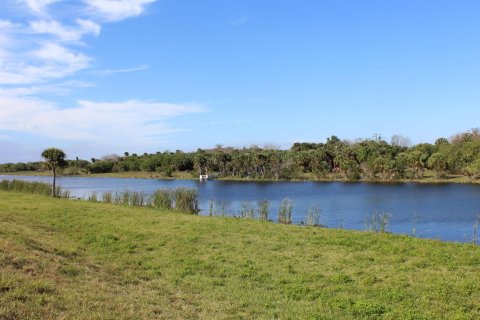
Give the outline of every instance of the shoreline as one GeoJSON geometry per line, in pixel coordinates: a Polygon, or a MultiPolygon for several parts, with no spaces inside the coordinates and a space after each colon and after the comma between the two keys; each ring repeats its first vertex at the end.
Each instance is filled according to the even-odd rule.
{"type": "MultiPolygon", "coordinates": [[[[476,185],[480,184],[480,180],[472,180],[465,176],[454,176],[446,179],[438,179],[431,177],[427,177],[423,179],[409,179],[391,180],[365,179],[356,180],[338,179],[307,179],[269,179],[249,178],[227,177],[223,177],[210,180],[212,181],[243,182],[263,182],[267,183],[282,182],[308,182],[329,183],[333,182],[348,183],[391,184],[405,184],[409,183],[420,184],[465,184],[476,185]]],[[[168,177],[157,173],[143,172],[127,172],[125,173],[109,173],[91,174],[65,175],[57,174],[57,177],[77,177],[100,178],[142,179],[177,180],[198,180],[197,178],[191,177],[191,173],[185,173],[183,172],[177,173],[172,177],[168,177]]],[[[52,177],[51,173],[46,171],[38,172],[22,171],[20,172],[1,172],[0,175],[9,176],[29,176],[52,177]]]]}

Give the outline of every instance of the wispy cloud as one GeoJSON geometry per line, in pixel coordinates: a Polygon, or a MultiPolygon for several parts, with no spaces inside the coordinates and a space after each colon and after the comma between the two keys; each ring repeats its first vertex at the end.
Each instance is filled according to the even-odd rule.
{"type": "Polygon", "coordinates": [[[148,69],[148,65],[144,64],[141,65],[129,68],[115,69],[104,69],[92,71],[92,73],[101,76],[108,76],[113,74],[124,73],[136,72],[146,70],[148,69]]]}
{"type": "MultiPolygon", "coordinates": [[[[104,23],[118,22],[120,20],[141,15],[154,0],[82,0],[78,1],[50,0],[16,0],[12,3],[23,3],[28,10],[26,15],[0,20],[0,139],[4,145],[18,145],[15,137],[22,135],[31,135],[43,141],[54,141],[66,145],[74,144],[91,147],[100,145],[99,138],[105,141],[105,145],[116,143],[122,146],[149,147],[169,138],[170,134],[184,130],[181,126],[175,124],[177,118],[209,111],[203,105],[192,103],[178,104],[153,101],[132,100],[115,102],[103,102],[84,100],[73,102],[73,106],[66,107],[54,101],[53,95],[65,95],[78,88],[94,86],[94,83],[83,81],[78,75],[87,75],[105,76],[123,73],[136,72],[148,69],[146,64],[122,68],[110,68],[103,66],[97,66],[98,70],[91,70],[96,58],[86,53],[88,37],[99,37],[104,23]],[[71,6],[78,10],[67,10],[71,6]]],[[[9,148],[27,154],[35,154],[39,147],[36,143],[34,149],[28,149],[34,145],[27,144],[21,148],[9,148]]],[[[6,158],[15,157],[13,150],[6,158]]]]}
{"type": "Polygon", "coordinates": [[[24,0],[24,1],[27,6],[34,14],[39,15],[45,15],[46,13],[47,7],[56,2],[58,2],[61,0],[24,0]]]}
{"type": "Polygon", "coordinates": [[[244,16],[237,18],[229,22],[229,25],[232,27],[237,27],[246,24],[248,21],[248,17],[244,16]]]}
{"type": "Polygon", "coordinates": [[[0,96],[0,129],[5,130],[32,134],[53,139],[75,141],[95,144],[100,137],[103,141],[120,141],[128,145],[138,144],[143,145],[151,145],[158,137],[181,130],[170,123],[172,119],[191,114],[207,112],[207,108],[201,105],[193,104],[176,104],[133,100],[118,102],[110,102],[78,101],[73,108],[63,108],[54,103],[34,98],[7,96],[0,96]]]}
{"type": "Polygon", "coordinates": [[[83,0],[89,7],[93,15],[97,16],[108,21],[116,21],[132,17],[138,16],[145,11],[146,6],[156,1],[157,0],[83,0]]]}
{"type": "Polygon", "coordinates": [[[6,87],[0,88],[0,97],[4,96],[14,97],[29,96],[41,94],[50,94],[59,96],[63,96],[72,93],[74,89],[83,88],[94,87],[95,85],[89,82],[76,80],[70,80],[66,81],[57,83],[51,83],[43,85],[19,86],[10,87],[6,87]]]}
{"type": "Polygon", "coordinates": [[[76,25],[72,27],[73,26],[65,26],[59,22],[54,20],[38,20],[30,22],[30,26],[33,33],[42,34],[50,34],[56,36],[60,41],[69,42],[78,42],[84,36],[89,34],[95,36],[99,36],[102,27],[98,24],[90,20],[76,19],[76,25]]]}
{"type": "MultiPolygon", "coordinates": [[[[102,28],[101,23],[117,21],[142,14],[148,5],[157,0],[83,0],[71,3],[67,1],[57,0],[16,0],[29,9],[31,19],[20,23],[10,20],[0,19],[0,85],[21,86],[27,85],[44,84],[49,81],[61,79],[72,76],[80,71],[90,68],[94,59],[84,52],[84,41],[87,36],[99,37],[102,28]],[[74,10],[69,11],[63,10],[58,12],[54,10],[57,6],[67,8],[71,6],[74,10]]],[[[142,65],[134,68],[106,69],[100,71],[97,75],[107,75],[144,70],[148,66],[142,65]]]]}

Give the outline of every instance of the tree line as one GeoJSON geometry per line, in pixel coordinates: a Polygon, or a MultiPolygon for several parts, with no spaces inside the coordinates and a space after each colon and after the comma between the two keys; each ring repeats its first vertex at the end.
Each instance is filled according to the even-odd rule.
{"type": "MultiPolygon", "coordinates": [[[[194,152],[170,151],[139,155],[126,152],[122,156],[111,155],[89,161],[79,159],[67,160],[61,173],[67,175],[96,173],[146,172],[157,173],[169,178],[177,172],[190,172],[194,178],[200,174],[214,174],[218,177],[275,180],[285,179],[316,180],[342,179],[347,180],[372,180],[389,181],[409,179],[416,180],[423,179],[427,171],[432,172],[438,180],[454,175],[461,175],[476,179],[480,178],[480,129],[473,129],[447,139],[439,138],[433,143],[422,143],[410,146],[407,138],[400,136],[394,136],[389,143],[379,136],[368,139],[359,139],[354,141],[342,140],[333,135],[323,143],[294,143],[289,150],[283,150],[254,146],[247,148],[235,148],[219,146],[207,150],[199,149],[194,152]]],[[[0,172],[35,171],[44,170],[43,161],[29,163],[10,163],[0,165],[0,172]]]]}

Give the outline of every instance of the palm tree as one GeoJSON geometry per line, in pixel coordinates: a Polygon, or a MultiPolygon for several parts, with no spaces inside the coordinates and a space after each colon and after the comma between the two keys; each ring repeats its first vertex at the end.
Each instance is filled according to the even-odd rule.
{"type": "Polygon", "coordinates": [[[62,150],[54,148],[49,148],[45,150],[44,150],[41,155],[45,160],[46,165],[51,169],[53,173],[52,196],[55,197],[56,195],[56,169],[62,167],[66,164],[65,159],[66,155],[65,154],[62,150]]]}

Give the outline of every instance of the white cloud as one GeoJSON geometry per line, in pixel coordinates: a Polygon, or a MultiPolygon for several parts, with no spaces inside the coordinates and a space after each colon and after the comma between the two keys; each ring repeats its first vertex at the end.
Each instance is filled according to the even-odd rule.
{"type": "Polygon", "coordinates": [[[156,1],[157,0],[83,0],[90,8],[94,14],[99,16],[109,21],[115,21],[137,16],[141,15],[145,10],[146,6],[156,1]]]}
{"type": "Polygon", "coordinates": [[[64,78],[73,74],[87,67],[92,59],[84,54],[72,51],[55,43],[48,43],[44,44],[36,50],[28,54],[30,59],[28,63],[22,61],[18,63],[12,59],[9,63],[0,63],[0,84],[9,85],[21,85],[44,82],[48,80],[64,78]]]}
{"type": "Polygon", "coordinates": [[[7,96],[0,97],[0,130],[27,133],[58,140],[95,143],[99,140],[117,142],[127,145],[134,145],[151,146],[160,137],[183,129],[172,125],[172,119],[190,114],[206,112],[207,108],[196,104],[177,104],[154,102],[148,102],[133,100],[121,102],[106,102],[78,101],[76,106],[72,108],[63,108],[51,102],[30,98],[7,96]]]}
{"type": "Polygon", "coordinates": [[[49,63],[55,63],[62,64],[74,69],[75,71],[83,68],[87,66],[90,58],[81,53],[75,53],[55,43],[46,43],[38,50],[32,53],[33,55],[40,59],[49,63]]]}
{"type": "Polygon", "coordinates": [[[31,21],[30,24],[31,29],[34,33],[45,34],[50,34],[56,36],[60,40],[66,42],[77,42],[85,35],[90,34],[96,36],[100,34],[101,29],[100,25],[90,20],[76,19],[77,26],[73,27],[68,27],[63,25],[59,22],[54,20],[43,20],[31,21]]]}
{"type": "Polygon", "coordinates": [[[81,88],[94,87],[95,85],[91,83],[83,81],[74,80],[70,80],[70,81],[40,85],[24,86],[16,86],[8,88],[0,88],[0,96],[7,96],[14,97],[28,96],[40,94],[52,94],[60,96],[70,94],[75,88],[81,88]]]}
{"type": "MultiPolygon", "coordinates": [[[[72,1],[50,0],[15,0],[11,2],[24,5],[30,18],[25,20],[22,12],[17,21],[11,16],[8,20],[0,19],[0,132],[8,131],[8,136],[0,136],[0,141],[3,145],[18,146],[25,141],[20,138],[26,135],[31,137],[24,147],[10,148],[8,152],[0,154],[0,162],[27,154],[37,154],[39,144],[54,141],[64,145],[75,144],[79,146],[99,146],[99,139],[104,140],[103,148],[108,148],[115,143],[121,148],[131,146],[141,149],[150,147],[164,140],[166,135],[183,130],[175,125],[177,117],[207,111],[202,105],[190,104],[174,104],[133,100],[118,102],[96,102],[85,100],[76,102],[73,107],[67,108],[52,101],[37,98],[41,94],[66,95],[73,89],[93,85],[73,76],[91,67],[94,58],[85,53],[87,36],[99,36],[102,28],[99,22],[111,22],[141,15],[154,0],[80,0],[72,1]]],[[[91,75],[110,75],[144,70],[148,68],[145,63],[137,66],[126,68],[110,69],[100,65],[100,70],[87,73],[91,75]]]]}
{"type": "Polygon", "coordinates": [[[56,2],[61,1],[59,0],[25,0],[26,4],[33,13],[39,15],[44,15],[48,6],[56,2]]]}
{"type": "Polygon", "coordinates": [[[16,26],[15,24],[8,20],[0,19],[0,30],[10,30],[15,28],[16,26]]]}
{"type": "Polygon", "coordinates": [[[13,38],[12,37],[12,33],[14,33],[16,29],[17,29],[21,26],[12,22],[8,20],[4,20],[0,19],[0,65],[1,67],[2,58],[4,59],[8,56],[8,52],[7,48],[11,47],[13,46],[15,42],[13,38]]]}

